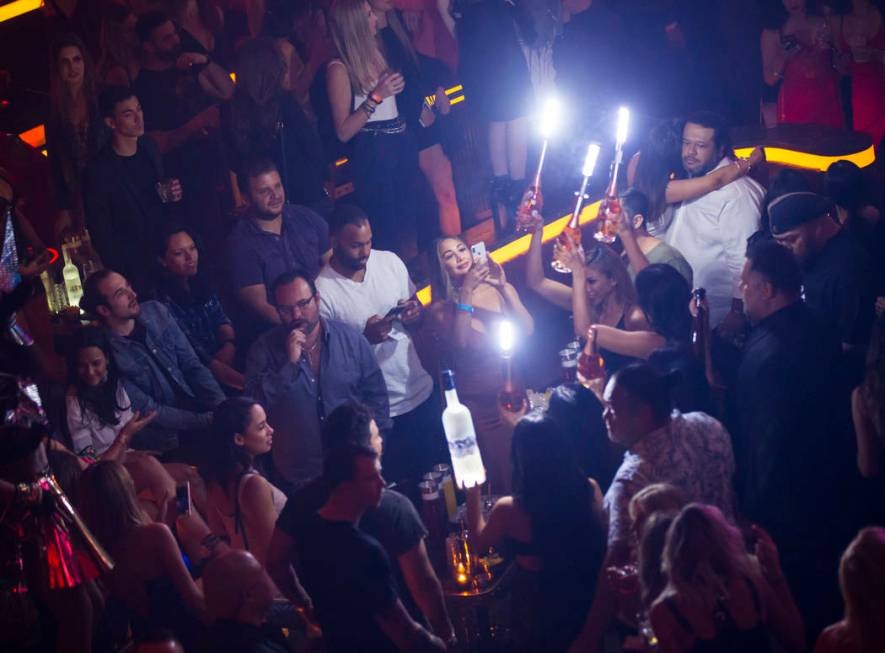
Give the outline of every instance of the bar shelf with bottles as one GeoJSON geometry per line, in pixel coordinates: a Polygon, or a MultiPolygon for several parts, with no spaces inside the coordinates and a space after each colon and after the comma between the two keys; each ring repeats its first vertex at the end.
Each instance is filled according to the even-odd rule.
{"type": "Polygon", "coordinates": [[[92,245],[88,231],[83,231],[65,238],[58,257],[40,276],[45,293],[48,310],[51,316],[56,316],[60,319],[73,322],[79,320],[81,314],[79,303],[83,293],[83,283],[88,276],[103,267],[92,245]]]}

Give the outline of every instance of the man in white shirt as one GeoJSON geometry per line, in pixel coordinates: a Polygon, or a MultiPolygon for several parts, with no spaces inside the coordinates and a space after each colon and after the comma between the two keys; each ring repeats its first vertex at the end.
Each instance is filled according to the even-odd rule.
{"type": "Polygon", "coordinates": [[[415,297],[415,287],[402,260],[392,252],[372,249],[372,229],[368,218],[361,208],[351,205],[339,205],[332,214],[332,257],[319,273],[315,282],[320,294],[320,312],[323,317],[344,322],[360,330],[372,345],[387,386],[393,427],[385,436],[384,470],[386,478],[397,482],[399,490],[411,498],[418,499],[417,484],[433,465],[447,460],[445,441],[441,428],[441,410],[437,396],[433,391],[433,380],[422,366],[409,330],[420,325],[423,316],[420,302],[415,297]]]}
{"type": "MultiPolygon", "coordinates": [[[[736,181],[696,199],[678,205],[662,239],[681,252],[694,271],[694,286],[705,288],[710,308],[710,323],[713,328],[721,324],[720,333],[727,338],[744,328],[745,320],[739,284],[748,238],[759,229],[762,202],[765,195],[765,188],[747,176],[736,181]]],[[[683,168],[690,177],[705,175],[715,169],[733,164],[727,130],[722,118],[714,113],[701,112],[688,117],[683,130],[682,153],[683,168]]]]}

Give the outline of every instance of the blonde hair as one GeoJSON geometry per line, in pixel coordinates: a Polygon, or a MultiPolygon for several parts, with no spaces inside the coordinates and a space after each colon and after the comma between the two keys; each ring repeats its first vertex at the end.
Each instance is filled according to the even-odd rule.
{"type": "Polygon", "coordinates": [[[682,509],[686,503],[686,499],[682,490],[670,484],[664,483],[655,483],[643,488],[633,496],[628,505],[628,513],[638,534],[641,530],[636,522],[645,522],[654,514],[660,512],[676,512],[682,509]]]}
{"type": "Polygon", "coordinates": [[[667,535],[662,565],[663,570],[669,579],[665,594],[679,594],[692,597],[700,602],[707,610],[714,610],[719,597],[728,596],[730,584],[736,579],[743,578],[755,583],[759,576],[758,572],[745,548],[742,536],[737,528],[728,523],[718,508],[708,505],[693,503],[683,508],[672,524],[667,535]]]}
{"type": "Polygon", "coordinates": [[[459,236],[445,236],[436,240],[434,244],[434,249],[436,257],[436,265],[432,275],[432,285],[431,289],[433,298],[438,299],[457,301],[458,293],[444,264],[440,251],[443,242],[449,240],[454,240],[459,242],[469,249],[469,247],[464,239],[459,236]]]}
{"type": "Polygon", "coordinates": [[[369,93],[380,76],[387,68],[387,64],[375,38],[370,32],[366,8],[367,0],[336,0],[330,12],[330,31],[339,55],[347,70],[353,89],[364,94],[369,93]]]}
{"type": "Polygon", "coordinates": [[[856,639],[860,650],[871,651],[880,646],[885,633],[885,623],[882,618],[885,613],[885,527],[869,527],[861,530],[845,551],[841,559],[839,573],[840,586],[845,604],[845,619],[852,634],[856,639]]]}
{"type": "Polygon", "coordinates": [[[139,505],[132,479],[125,467],[116,461],[99,461],[85,470],[82,476],[80,487],[81,509],[84,520],[99,541],[107,548],[111,548],[133,527],[151,522],[139,505]]]}

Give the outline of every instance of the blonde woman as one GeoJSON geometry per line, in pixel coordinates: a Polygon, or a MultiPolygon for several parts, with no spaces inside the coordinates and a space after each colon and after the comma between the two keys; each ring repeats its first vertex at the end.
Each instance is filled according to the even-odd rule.
{"type": "Polygon", "coordinates": [[[510,454],[512,429],[502,422],[497,412],[497,395],[504,383],[503,370],[495,339],[497,324],[508,318],[521,335],[528,337],[534,330],[533,319],[522,303],[516,290],[507,280],[503,269],[491,260],[488,264],[475,260],[467,244],[458,237],[440,238],[436,247],[438,268],[433,290],[434,302],[430,309],[432,323],[447,365],[455,371],[459,397],[471,410],[483,459],[493,494],[508,494],[511,490],[510,454]]]}
{"type": "Polygon", "coordinates": [[[375,246],[379,249],[402,251],[399,235],[400,227],[414,215],[414,180],[419,167],[416,145],[397,104],[397,96],[403,91],[405,84],[402,74],[390,68],[377,43],[378,19],[367,0],[338,0],[331,9],[329,26],[338,54],[326,67],[327,87],[334,129],[338,140],[349,145],[358,205],[366,211],[372,221],[375,246]]]}
{"type": "Polygon", "coordinates": [[[729,523],[717,507],[696,503],[684,507],[670,527],[666,539],[662,568],[668,579],[666,587],[651,608],[650,619],[662,653],[678,653],[694,651],[750,651],[761,653],[773,650],[770,640],[772,634],[789,651],[804,651],[805,636],[801,618],[782,576],[771,568],[779,568],[773,543],[761,529],[754,530],[766,555],[757,546],[758,562],[747,553],[741,533],[729,523]]]}

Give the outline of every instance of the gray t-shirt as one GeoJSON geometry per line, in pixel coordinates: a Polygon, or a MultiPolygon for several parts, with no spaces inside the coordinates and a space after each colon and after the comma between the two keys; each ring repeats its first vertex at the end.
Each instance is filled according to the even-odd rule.
{"type": "MultiPolygon", "coordinates": [[[[693,272],[691,266],[678,250],[669,245],[665,241],[660,241],[655,247],[646,254],[649,264],[665,264],[669,265],[675,269],[686,279],[690,287],[693,287],[693,272]]],[[[632,265],[628,265],[628,270],[631,280],[635,281],[636,276],[636,272],[632,265]]]]}

